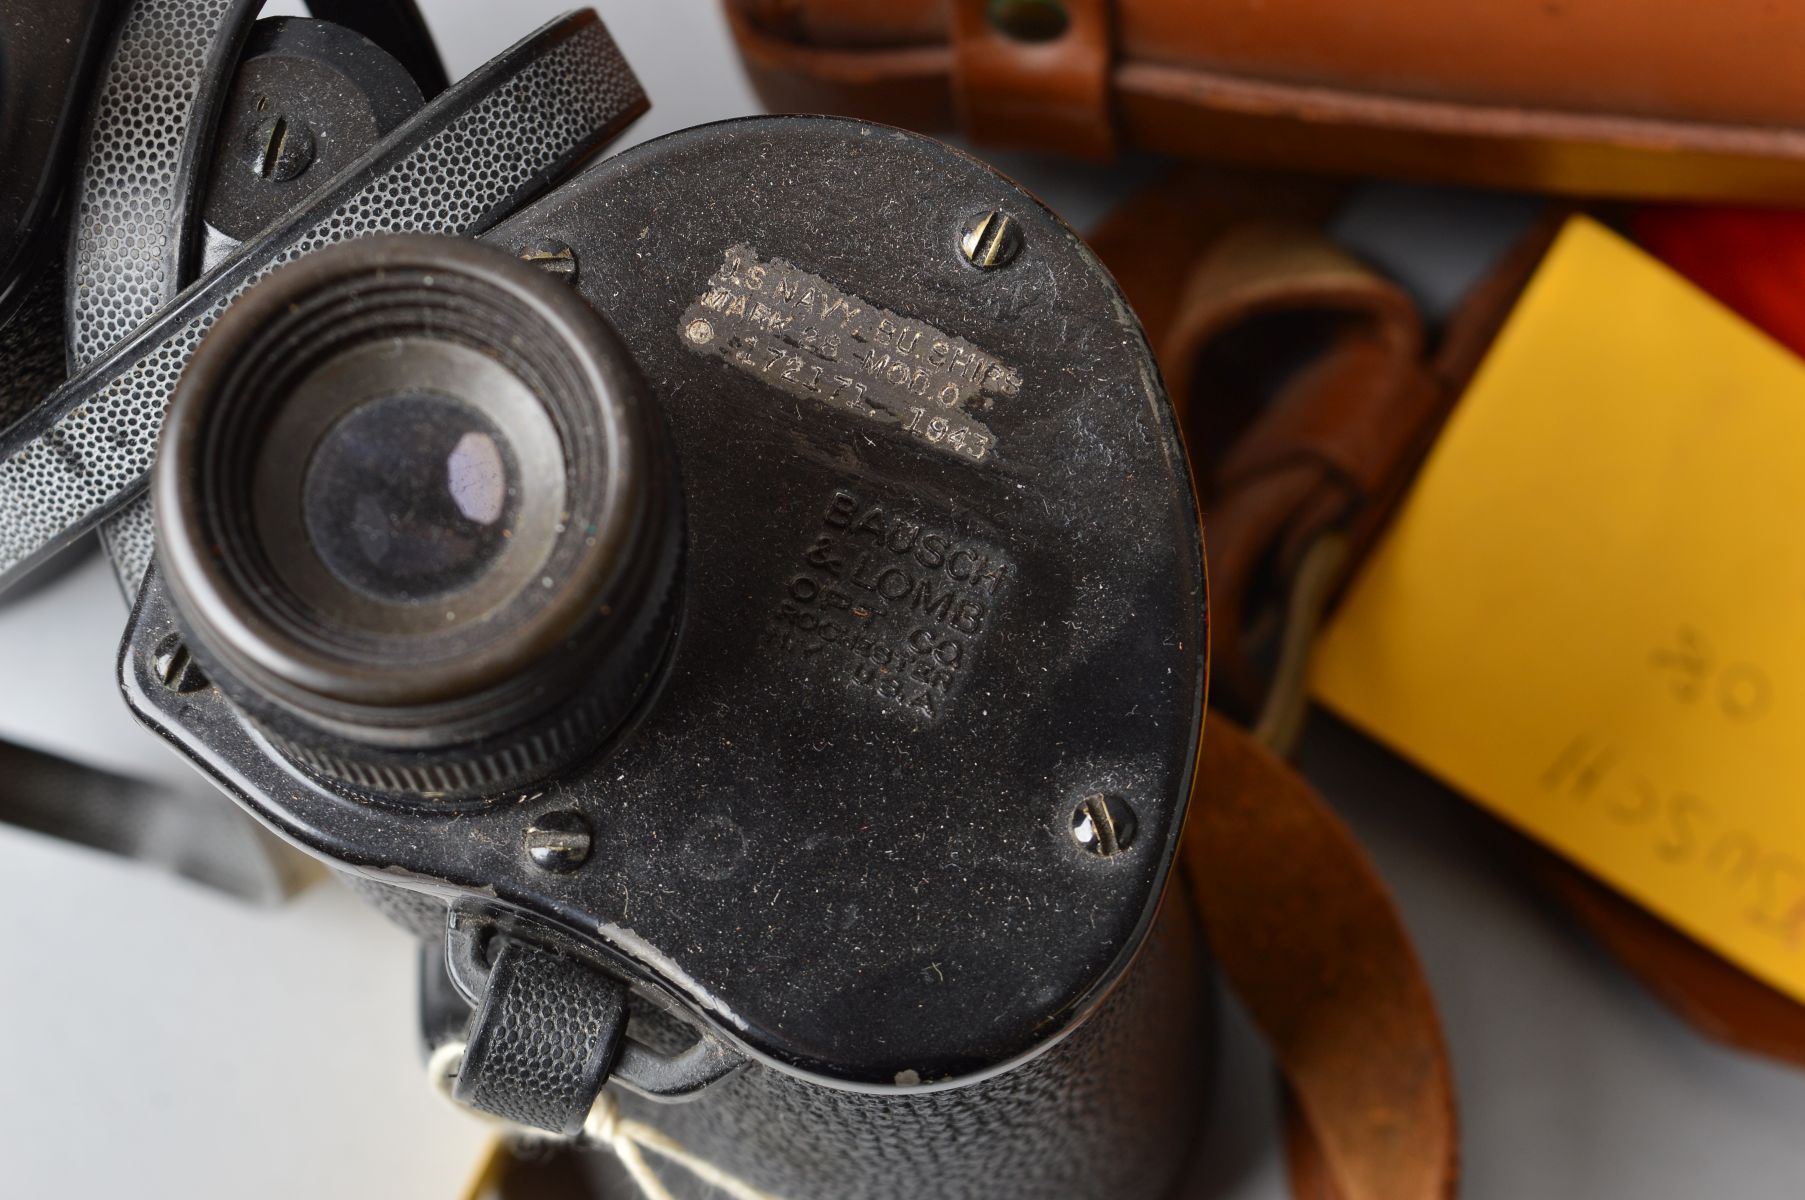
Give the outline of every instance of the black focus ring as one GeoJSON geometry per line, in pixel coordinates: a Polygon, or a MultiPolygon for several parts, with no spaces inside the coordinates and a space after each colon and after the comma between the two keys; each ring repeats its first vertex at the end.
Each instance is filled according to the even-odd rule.
{"type": "Polygon", "coordinates": [[[599,696],[573,703],[546,727],[513,737],[497,747],[471,747],[458,751],[404,755],[375,753],[360,747],[353,755],[293,740],[259,721],[251,720],[277,751],[311,774],[364,792],[391,796],[404,795],[429,800],[503,796],[536,781],[592,744],[610,725],[609,715],[624,705],[610,704],[599,696]]]}
{"type": "MultiPolygon", "coordinates": [[[[260,706],[243,706],[248,720],[279,754],[326,783],[349,788],[362,795],[429,802],[438,808],[523,798],[523,791],[596,748],[644,698],[668,654],[669,642],[655,634],[675,624],[680,592],[670,589],[658,609],[648,615],[646,635],[636,638],[634,658],[617,672],[597,672],[592,691],[570,699],[539,724],[509,734],[505,740],[438,749],[430,753],[382,751],[366,745],[297,740],[281,731],[289,722],[260,706]]],[[[681,576],[680,562],[672,573],[681,576]]]]}
{"type": "Polygon", "coordinates": [[[629,716],[657,673],[675,629],[684,521],[673,457],[645,381],[606,322],[564,284],[494,247],[460,239],[392,235],[328,249],[274,273],[227,311],[196,352],[170,410],[155,487],[162,574],[195,660],[278,752],[316,777],[372,798],[461,803],[505,799],[583,757],[629,716]],[[360,413],[421,393],[491,412],[493,433],[519,465],[495,468],[520,506],[485,518],[503,531],[496,556],[445,589],[343,573],[463,536],[457,512],[409,525],[446,488],[441,447],[426,455],[432,469],[398,496],[380,492],[411,450],[406,440],[376,441],[366,467],[319,486],[305,466],[360,413]],[[320,526],[308,524],[306,505],[319,495],[353,498],[320,526]],[[378,558],[331,558],[351,546],[378,558]]]}

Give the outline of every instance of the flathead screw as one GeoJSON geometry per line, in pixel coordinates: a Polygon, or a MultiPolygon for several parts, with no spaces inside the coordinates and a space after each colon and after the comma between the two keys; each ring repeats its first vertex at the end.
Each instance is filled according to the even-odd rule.
{"type": "Polygon", "coordinates": [[[969,264],[981,270],[991,270],[1006,266],[1015,259],[1025,245],[1019,224],[1007,214],[999,210],[992,210],[972,217],[964,224],[960,238],[960,248],[969,264]]]}
{"type": "Polygon", "coordinates": [[[575,283],[578,271],[578,263],[575,253],[569,245],[559,241],[547,239],[524,247],[517,253],[520,259],[569,283],[575,283]]]}
{"type": "Polygon", "coordinates": [[[1085,797],[1072,813],[1072,832],[1074,837],[1086,850],[1103,857],[1112,856],[1127,848],[1132,841],[1136,830],[1136,822],[1131,806],[1118,797],[1098,793],[1085,797]]]}
{"type": "Polygon", "coordinates": [[[315,160],[316,146],[313,132],[302,123],[279,114],[266,120],[253,131],[248,141],[248,164],[259,178],[280,182],[293,180],[305,172],[315,160]]]}
{"type": "Polygon", "coordinates": [[[589,824],[582,814],[568,809],[545,814],[535,819],[526,831],[524,843],[527,854],[534,864],[544,870],[561,873],[575,870],[583,865],[591,853],[593,839],[589,824]]]}
{"type": "Polygon", "coordinates": [[[207,688],[208,682],[197,665],[179,634],[169,634],[157,647],[153,657],[153,669],[158,680],[166,689],[179,694],[191,693],[207,688]]]}

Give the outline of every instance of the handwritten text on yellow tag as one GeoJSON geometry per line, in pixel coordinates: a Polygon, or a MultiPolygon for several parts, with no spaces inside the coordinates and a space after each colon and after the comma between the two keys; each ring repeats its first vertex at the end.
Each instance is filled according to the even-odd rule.
{"type": "Polygon", "coordinates": [[[1313,666],[1313,692],[1345,717],[1764,980],[1805,1001],[1805,365],[1604,227],[1578,218],[1563,233],[1450,422],[1405,507],[1329,627],[1313,666]]]}

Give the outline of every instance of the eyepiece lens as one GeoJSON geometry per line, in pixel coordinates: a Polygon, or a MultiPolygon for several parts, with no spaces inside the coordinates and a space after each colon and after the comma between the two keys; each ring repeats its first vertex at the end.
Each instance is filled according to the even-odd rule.
{"type": "Polygon", "coordinates": [[[288,761],[355,794],[433,803],[489,802],[547,777],[598,748],[648,694],[673,634],[683,537],[679,484],[659,415],[625,345],[578,293],[504,250],[459,238],[389,234],[327,246],[277,270],[238,299],[204,337],[176,386],[154,481],[161,582],[206,676],[288,761]]]}
{"type": "Polygon", "coordinates": [[[313,451],[302,484],[303,522],[316,555],[341,582],[378,601],[402,603],[430,600],[465,588],[490,569],[507,545],[518,515],[519,469],[507,440],[487,417],[469,405],[444,395],[415,392],[377,398],[355,407],[326,431],[313,451]]]}

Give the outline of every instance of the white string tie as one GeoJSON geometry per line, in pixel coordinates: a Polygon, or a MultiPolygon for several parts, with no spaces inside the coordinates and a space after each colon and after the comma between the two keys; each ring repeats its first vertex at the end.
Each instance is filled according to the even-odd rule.
{"type": "MultiPolygon", "coordinates": [[[[652,1126],[622,1115],[616,1097],[605,1089],[598,1096],[576,1140],[607,1148],[615,1155],[646,1200],[676,1200],[648,1163],[646,1151],[661,1157],[736,1200],[782,1200],[778,1197],[755,1187],[715,1166],[652,1126]]],[[[448,1042],[436,1048],[429,1060],[427,1073],[436,1090],[454,1103],[453,1090],[466,1046],[461,1042],[448,1042]]],[[[555,1141],[552,1135],[525,1128],[458,1103],[460,1108],[516,1133],[525,1133],[555,1141]]]]}
{"type": "Polygon", "coordinates": [[[648,1200],[675,1200],[653,1171],[642,1151],[649,1151],[687,1170],[698,1179],[738,1200],[780,1200],[776,1196],[752,1186],[694,1154],[675,1140],[649,1125],[623,1116],[614,1095],[605,1089],[598,1097],[584,1125],[584,1137],[613,1151],[648,1200]]]}

